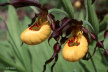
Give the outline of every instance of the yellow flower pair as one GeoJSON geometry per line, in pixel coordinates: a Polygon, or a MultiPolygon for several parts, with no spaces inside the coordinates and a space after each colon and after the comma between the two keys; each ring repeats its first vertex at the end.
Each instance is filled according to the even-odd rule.
{"type": "MultiPolygon", "coordinates": [[[[73,62],[77,61],[84,57],[87,52],[88,48],[88,43],[82,32],[78,30],[73,30],[72,32],[72,36],[68,39],[63,49],[62,54],[65,60],[73,62]]],[[[39,44],[44,41],[48,38],[51,32],[51,29],[49,21],[46,19],[47,20],[42,20],[42,18],[38,18],[38,21],[33,25],[26,29],[21,35],[21,40],[25,43],[30,45],[34,45],[39,44]]]]}

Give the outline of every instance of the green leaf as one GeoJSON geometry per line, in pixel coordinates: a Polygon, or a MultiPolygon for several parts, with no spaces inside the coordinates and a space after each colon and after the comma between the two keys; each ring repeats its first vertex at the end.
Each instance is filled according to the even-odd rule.
{"type": "Polygon", "coordinates": [[[0,54],[1,54],[10,59],[13,61],[14,60],[10,57],[14,56],[12,55],[9,43],[7,41],[3,41],[1,42],[0,40],[0,54]]]}
{"type": "MultiPolygon", "coordinates": [[[[13,55],[11,51],[11,49],[7,41],[2,41],[2,44],[0,41],[0,64],[3,64],[1,65],[0,66],[0,70],[6,70],[7,67],[11,67],[16,68],[14,70],[22,71],[23,72],[24,71],[23,67],[21,67],[17,62],[16,64],[13,58],[13,55]]],[[[11,70],[11,69],[10,68],[10,70],[11,70]]]]}
{"type": "Polygon", "coordinates": [[[72,6],[72,4],[70,0],[61,0],[61,2],[65,11],[68,13],[70,18],[74,18],[74,10],[72,6]]]}
{"type": "Polygon", "coordinates": [[[48,2],[50,1],[48,0],[39,0],[39,4],[40,2],[42,6],[43,5],[48,2]]]}
{"type": "Polygon", "coordinates": [[[74,14],[74,18],[80,21],[80,20],[84,20],[84,10],[83,9],[80,11],[76,11],[74,14]]]}
{"type": "Polygon", "coordinates": [[[20,65],[23,65],[24,68],[25,66],[26,72],[31,72],[32,70],[31,71],[30,59],[28,51],[28,48],[27,47],[23,47],[19,46],[21,45],[20,33],[21,34],[22,27],[18,19],[18,17],[14,8],[15,7],[9,6],[8,17],[8,24],[7,24],[9,36],[10,38],[10,42],[13,44],[11,44],[13,47],[13,49],[15,53],[18,57],[18,58],[22,64],[20,65]]]}
{"type": "Polygon", "coordinates": [[[55,20],[60,20],[67,16],[68,18],[68,14],[64,11],[59,9],[54,9],[56,8],[48,10],[48,12],[53,14],[55,18],[55,20]]]}
{"type": "Polygon", "coordinates": [[[49,10],[48,9],[48,13],[57,13],[66,15],[68,18],[68,14],[64,11],[60,9],[54,8],[49,10]]]}
{"type": "Polygon", "coordinates": [[[95,12],[94,6],[91,4],[91,0],[87,0],[87,7],[88,17],[88,21],[91,23],[95,30],[95,33],[98,34],[99,30],[99,22],[95,12]]]}
{"type": "Polygon", "coordinates": [[[99,31],[98,37],[99,42],[100,41],[104,40],[104,34],[105,30],[100,32],[99,31]]]}
{"type": "Polygon", "coordinates": [[[1,54],[0,55],[0,62],[4,63],[4,65],[6,65],[8,67],[15,67],[16,69],[17,70],[23,72],[24,72],[24,70],[20,65],[16,64],[12,61],[9,59],[5,57],[1,54]]]}
{"type": "Polygon", "coordinates": [[[39,13],[38,9],[36,7],[32,6],[29,7],[36,13],[39,13]]]}
{"type": "Polygon", "coordinates": [[[24,16],[24,20],[21,22],[22,26],[21,29],[22,27],[22,32],[26,29],[27,29],[29,24],[31,23],[31,19],[27,16],[24,16]]]}
{"type": "Polygon", "coordinates": [[[108,24],[108,15],[106,15],[102,21],[99,26],[99,30],[100,32],[104,30],[105,30],[108,24]]]}
{"type": "Polygon", "coordinates": [[[92,33],[94,30],[93,26],[87,21],[84,20],[83,22],[83,26],[88,28],[92,33]]]}
{"type": "Polygon", "coordinates": [[[104,44],[104,48],[108,49],[108,37],[106,37],[103,44],[104,44]]]}
{"type": "Polygon", "coordinates": [[[20,43],[21,43],[19,35],[20,35],[21,27],[20,28],[19,23],[17,15],[15,9],[11,6],[9,6],[8,15],[8,21],[7,25],[9,38],[11,43],[12,43],[13,47],[14,52],[15,50],[16,56],[18,56],[19,59],[22,60],[21,58],[21,54],[20,53],[21,49],[19,49],[20,43]]]}

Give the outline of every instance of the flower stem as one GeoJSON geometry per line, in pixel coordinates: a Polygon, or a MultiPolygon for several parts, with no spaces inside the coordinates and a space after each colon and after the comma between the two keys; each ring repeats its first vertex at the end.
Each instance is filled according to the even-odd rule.
{"type": "MultiPolygon", "coordinates": [[[[97,72],[97,70],[94,62],[92,58],[92,56],[91,59],[90,59],[93,65],[95,72],[97,72]]],[[[91,55],[89,52],[90,57],[91,55]]]]}
{"type": "Polygon", "coordinates": [[[61,0],[61,2],[65,11],[68,13],[70,18],[74,18],[74,10],[72,6],[72,4],[70,0],[61,0]]]}
{"type": "Polygon", "coordinates": [[[92,58],[91,57],[91,61],[93,65],[95,72],[97,72],[97,71],[96,67],[92,58]]]}

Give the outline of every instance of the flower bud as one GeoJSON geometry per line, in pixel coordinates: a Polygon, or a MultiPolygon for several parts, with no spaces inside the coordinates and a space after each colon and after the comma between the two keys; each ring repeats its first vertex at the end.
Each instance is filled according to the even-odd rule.
{"type": "Polygon", "coordinates": [[[77,8],[81,8],[81,4],[82,6],[81,1],[78,0],[74,2],[74,7],[77,8]]]}

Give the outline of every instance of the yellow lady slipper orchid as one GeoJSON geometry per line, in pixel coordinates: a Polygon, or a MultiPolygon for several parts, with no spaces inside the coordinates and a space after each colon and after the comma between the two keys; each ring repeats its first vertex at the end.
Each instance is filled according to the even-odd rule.
{"type": "Polygon", "coordinates": [[[71,32],[73,33],[73,35],[68,39],[63,49],[62,54],[65,60],[72,62],[78,61],[79,60],[84,57],[87,52],[88,48],[88,44],[87,40],[84,36],[81,31],[78,31],[76,35],[75,33],[74,35],[75,32],[71,32]]]}
{"type": "Polygon", "coordinates": [[[42,21],[41,16],[36,23],[37,24],[35,24],[32,26],[31,26],[24,31],[21,35],[22,36],[20,36],[22,41],[27,44],[32,45],[40,44],[42,42],[46,40],[49,36],[51,32],[51,29],[50,24],[48,20],[43,20],[42,21]]]}

